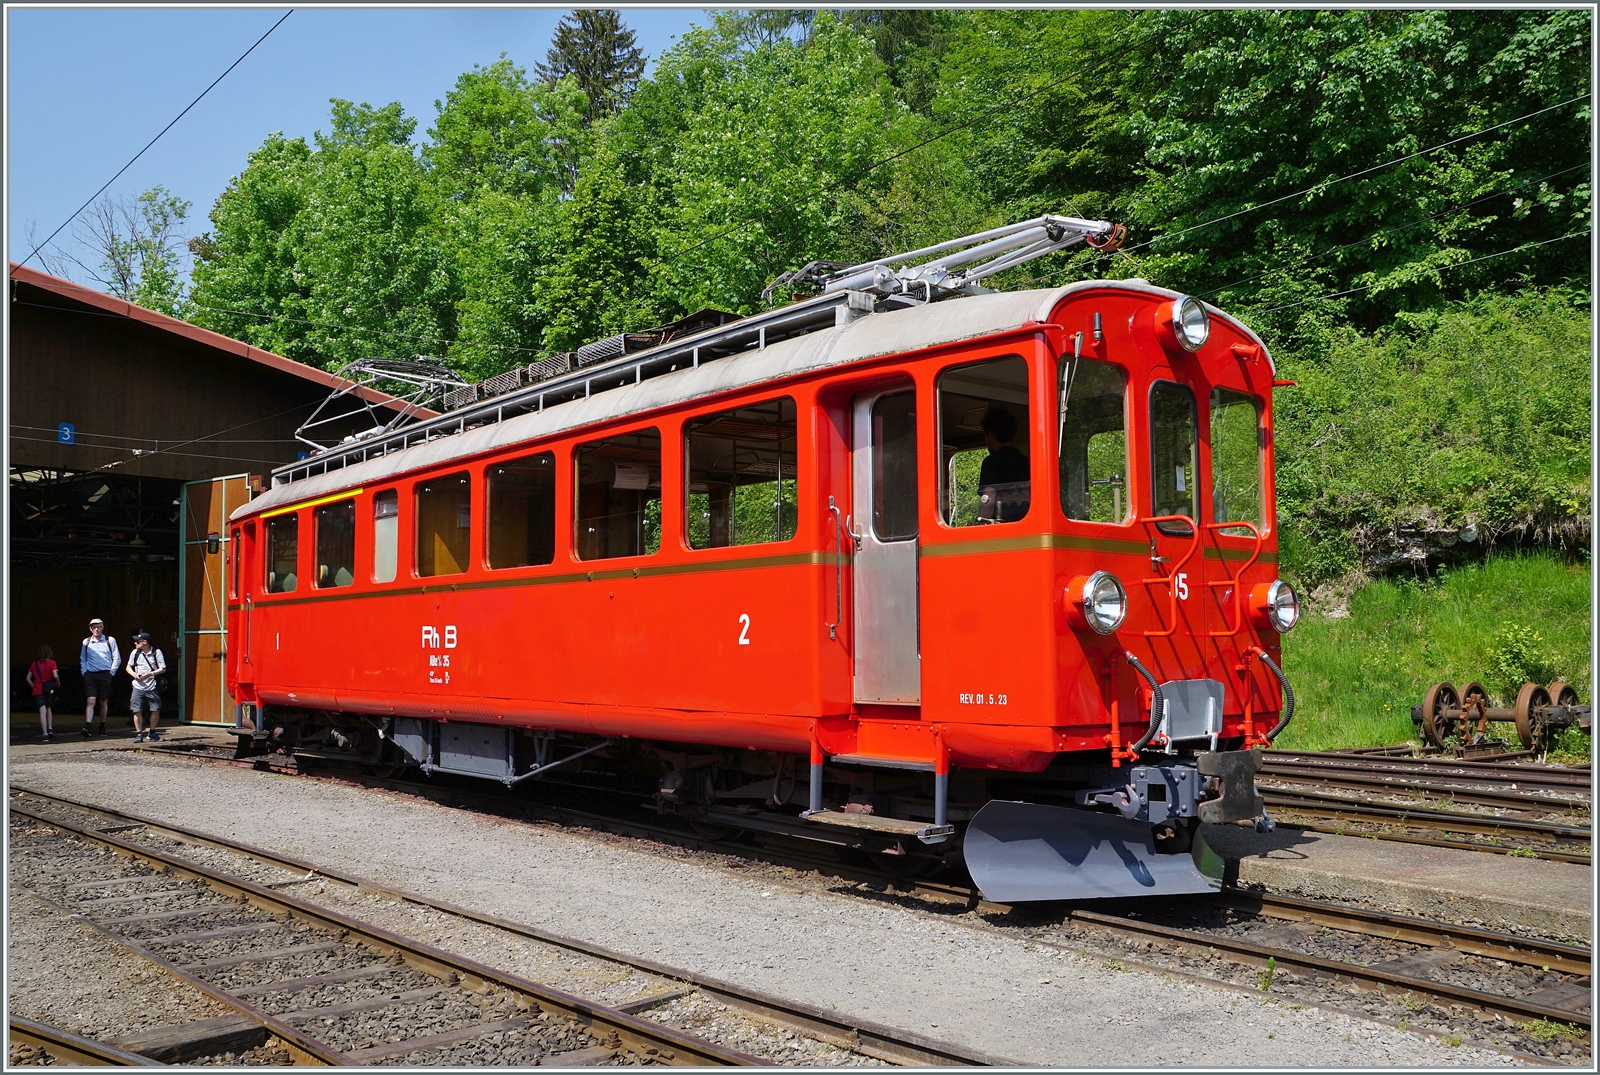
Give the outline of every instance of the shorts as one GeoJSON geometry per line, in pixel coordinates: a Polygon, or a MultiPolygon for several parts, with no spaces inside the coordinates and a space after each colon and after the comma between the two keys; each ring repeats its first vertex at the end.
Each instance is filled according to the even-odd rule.
{"type": "Polygon", "coordinates": [[[161,703],[159,691],[155,690],[146,691],[134,689],[130,697],[130,710],[135,713],[148,711],[158,713],[161,709],[161,703]]]}
{"type": "Polygon", "coordinates": [[[53,706],[54,695],[34,695],[32,701],[34,708],[43,708],[53,706]]]}
{"type": "Polygon", "coordinates": [[[86,698],[90,698],[102,701],[110,699],[113,677],[113,673],[109,671],[90,671],[83,674],[86,698]]]}

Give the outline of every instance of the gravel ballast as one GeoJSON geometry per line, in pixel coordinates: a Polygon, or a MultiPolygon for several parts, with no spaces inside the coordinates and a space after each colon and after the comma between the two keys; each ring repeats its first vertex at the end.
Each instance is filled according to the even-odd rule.
{"type": "MultiPolygon", "coordinates": [[[[838,882],[777,883],[768,871],[732,869],[721,859],[597,833],[507,821],[392,793],[230,767],[217,767],[120,751],[12,755],[12,778],[26,786],[235,838],[648,959],[1033,1064],[1076,1067],[1221,1066],[1501,1066],[1517,1062],[1501,1053],[1424,1038],[1373,1022],[1285,1004],[1042,947],[920,910],[865,898],[838,882]]],[[[13,925],[12,992],[18,996],[19,936],[13,925]]],[[[466,955],[500,965],[494,953],[464,945],[466,955]]]]}

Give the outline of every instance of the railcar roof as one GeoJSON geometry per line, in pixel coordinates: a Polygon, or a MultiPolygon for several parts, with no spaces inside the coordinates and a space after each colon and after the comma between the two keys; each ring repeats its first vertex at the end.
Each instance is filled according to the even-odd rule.
{"type": "MultiPolygon", "coordinates": [[[[1046,322],[1055,306],[1071,293],[1100,288],[1138,292],[1171,299],[1180,294],[1142,281],[1079,281],[1062,287],[979,295],[862,317],[847,324],[774,343],[768,347],[689,367],[564,403],[434,439],[375,458],[271,488],[233,513],[231,519],[388,480],[400,475],[571,431],[797,375],[889,355],[994,335],[1046,322]]],[[[1208,304],[1207,309],[1260,344],[1260,339],[1247,327],[1208,304]]]]}

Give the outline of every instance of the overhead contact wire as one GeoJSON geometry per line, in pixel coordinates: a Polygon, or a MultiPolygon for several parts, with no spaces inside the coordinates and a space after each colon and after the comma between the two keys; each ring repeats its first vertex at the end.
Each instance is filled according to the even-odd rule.
{"type": "Polygon", "coordinates": [[[213,89],[279,27],[296,9],[290,9],[254,43],[136,154],[92,196],[25,257],[18,265],[24,265],[35,256],[135,163],[213,89]]]}

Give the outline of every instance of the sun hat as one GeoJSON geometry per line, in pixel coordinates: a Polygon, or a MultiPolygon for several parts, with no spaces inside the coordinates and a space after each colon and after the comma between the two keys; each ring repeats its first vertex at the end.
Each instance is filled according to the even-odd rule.
{"type": "Polygon", "coordinates": [[[104,626],[104,622],[101,618],[95,617],[97,618],[92,618],[89,622],[90,627],[97,624],[104,626]]]}

